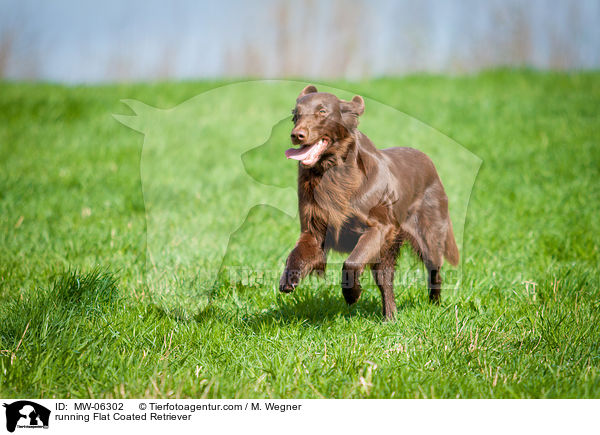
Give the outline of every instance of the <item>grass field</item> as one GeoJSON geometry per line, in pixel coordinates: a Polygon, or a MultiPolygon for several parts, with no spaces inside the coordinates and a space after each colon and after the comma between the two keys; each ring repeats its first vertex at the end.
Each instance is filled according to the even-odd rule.
{"type": "MultiPolygon", "coordinates": [[[[118,123],[111,114],[133,115],[120,99],[134,99],[159,108],[171,108],[222,83],[192,82],[81,87],[0,82],[0,397],[86,398],[179,397],[226,398],[600,398],[600,218],[600,73],[550,73],[526,71],[492,71],[469,77],[413,76],[351,83],[333,82],[327,84],[383,102],[425,123],[483,159],[470,199],[463,236],[461,288],[444,292],[441,307],[429,306],[424,281],[396,289],[397,321],[382,323],[379,291],[369,284],[357,306],[346,308],[337,282],[308,280],[293,295],[279,295],[272,281],[248,284],[224,278],[208,290],[194,281],[195,264],[182,267],[165,289],[148,279],[147,250],[153,222],[146,221],[146,208],[153,205],[142,185],[143,135],[118,123]]],[[[292,244],[298,233],[297,220],[262,208],[249,216],[247,229],[231,264],[261,263],[265,246],[292,244]]],[[[223,185],[221,195],[205,199],[212,205],[225,198],[233,211],[244,198],[237,198],[234,186],[223,185]]],[[[260,160],[249,165],[253,173],[277,183],[278,170],[260,160]]],[[[176,228],[190,211],[171,207],[166,218],[176,228]]],[[[373,132],[391,127],[370,115],[368,106],[363,121],[373,132]]],[[[197,261],[212,261],[212,247],[200,244],[197,261]]],[[[399,267],[420,267],[407,250],[399,267]]],[[[216,106],[209,119],[224,122],[225,112],[216,106]]],[[[283,180],[293,186],[293,166],[285,167],[283,180]]],[[[288,116],[293,102],[286,97],[280,119],[288,116]]],[[[178,181],[174,173],[168,198],[177,196],[178,181]]],[[[198,170],[198,182],[216,175],[207,170],[198,170]]],[[[214,131],[215,147],[230,146],[214,131]]],[[[225,219],[215,205],[215,229],[225,219]]],[[[283,97],[275,92],[260,97],[277,102],[283,97]]],[[[186,130],[176,129],[170,133],[185,141],[186,130]]]]}

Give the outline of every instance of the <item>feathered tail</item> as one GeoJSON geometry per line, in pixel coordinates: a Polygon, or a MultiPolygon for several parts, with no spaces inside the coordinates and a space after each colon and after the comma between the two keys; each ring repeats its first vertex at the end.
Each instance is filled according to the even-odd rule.
{"type": "Polygon", "coordinates": [[[454,266],[457,266],[459,262],[459,253],[458,249],[453,232],[452,223],[448,217],[448,222],[449,224],[446,239],[444,255],[448,262],[454,266]]]}

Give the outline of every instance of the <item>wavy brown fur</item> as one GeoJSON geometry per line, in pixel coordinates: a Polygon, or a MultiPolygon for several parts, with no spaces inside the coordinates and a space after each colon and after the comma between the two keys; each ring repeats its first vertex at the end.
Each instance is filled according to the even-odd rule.
{"type": "Polygon", "coordinates": [[[340,100],[332,94],[318,92],[314,86],[307,86],[299,95],[294,111],[292,137],[293,142],[299,145],[311,145],[325,137],[329,144],[315,163],[309,166],[299,162],[298,191],[301,236],[290,254],[280,281],[280,291],[291,292],[309,272],[325,270],[327,252],[331,249],[351,253],[342,268],[342,288],[344,297],[349,304],[356,302],[361,293],[359,278],[365,267],[370,266],[382,294],[383,314],[386,319],[394,318],[396,310],[393,291],[393,279],[398,252],[403,242],[407,239],[427,267],[430,300],[438,304],[441,291],[441,277],[440,272],[444,257],[453,265],[458,264],[459,256],[448,211],[448,201],[442,183],[432,162],[424,153],[411,148],[392,148],[379,151],[364,134],[357,130],[358,118],[364,111],[364,100],[358,96],[349,101],[340,100]]]}

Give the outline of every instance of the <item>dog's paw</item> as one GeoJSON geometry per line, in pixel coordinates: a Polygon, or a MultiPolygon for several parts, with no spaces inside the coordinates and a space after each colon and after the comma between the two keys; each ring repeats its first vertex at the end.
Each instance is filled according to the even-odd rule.
{"type": "Polygon", "coordinates": [[[289,293],[293,291],[299,283],[300,279],[300,272],[295,270],[285,270],[280,280],[279,288],[280,292],[289,293]]]}
{"type": "Polygon", "coordinates": [[[353,264],[348,263],[344,263],[342,271],[342,292],[344,297],[347,304],[351,305],[355,303],[359,298],[361,294],[362,290],[359,280],[360,274],[361,272],[360,267],[353,264]]]}
{"type": "Polygon", "coordinates": [[[348,305],[351,305],[357,302],[360,297],[362,290],[360,287],[342,287],[342,292],[345,300],[348,305]]]}
{"type": "Polygon", "coordinates": [[[294,291],[295,287],[287,283],[280,283],[279,290],[280,292],[285,293],[290,293],[294,291]]]}

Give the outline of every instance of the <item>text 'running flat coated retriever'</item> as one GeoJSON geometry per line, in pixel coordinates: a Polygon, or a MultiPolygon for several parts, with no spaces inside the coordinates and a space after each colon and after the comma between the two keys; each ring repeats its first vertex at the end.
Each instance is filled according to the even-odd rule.
{"type": "Polygon", "coordinates": [[[458,265],[459,255],[448,211],[448,201],[443,186],[432,161],[424,153],[411,148],[399,147],[380,150],[375,148],[371,141],[357,129],[358,117],[364,113],[364,100],[358,95],[350,101],[339,100],[334,94],[318,92],[315,86],[309,85],[298,96],[293,114],[294,127],[291,133],[292,143],[301,147],[286,150],[286,158],[299,160],[298,192],[301,233],[298,241],[288,258],[280,282],[280,292],[291,292],[307,274],[314,272],[321,273],[325,272],[327,252],[331,249],[350,253],[342,268],[342,291],[347,304],[354,304],[362,292],[359,278],[365,267],[369,265],[382,296],[383,314],[386,319],[393,319],[396,312],[393,285],[396,260],[401,246],[407,239],[423,261],[428,271],[429,299],[439,304],[441,289],[440,271],[444,257],[453,265],[458,265]]]}

